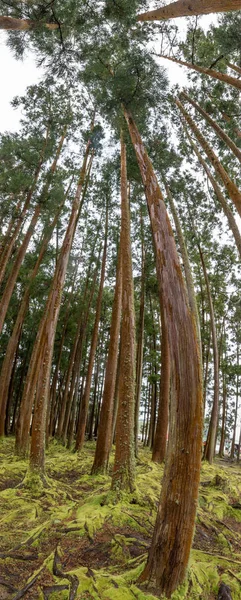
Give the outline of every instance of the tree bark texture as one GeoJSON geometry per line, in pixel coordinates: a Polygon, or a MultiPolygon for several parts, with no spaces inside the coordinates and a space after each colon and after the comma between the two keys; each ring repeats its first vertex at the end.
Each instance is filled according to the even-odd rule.
{"type": "Polygon", "coordinates": [[[132,265],[132,257],[130,231],[130,216],[127,187],[126,145],[125,145],[123,132],[121,132],[121,235],[120,240],[122,271],[122,314],[121,331],[120,354],[119,401],[116,426],[116,445],[114,465],[112,479],[112,489],[118,493],[120,491],[126,491],[133,492],[135,488],[135,463],[134,440],[134,417],[135,395],[135,321],[134,298],[134,289],[132,265]]]}
{"type": "Polygon", "coordinates": [[[208,301],[209,305],[210,319],[212,335],[213,350],[214,372],[214,396],[212,409],[207,440],[205,448],[204,457],[211,465],[214,458],[215,453],[216,437],[218,422],[219,396],[219,356],[214,311],[212,298],[211,293],[209,280],[203,254],[200,245],[198,245],[203,271],[205,281],[207,290],[208,301]]]}
{"type": "Polygon", "coordinates": [[[168,596],[182,583],[185,577],[194,532],[201,464],[202,430],[202,392],[201,369],[198,343],[195,326],[189,309],[185,286],[172,230],[161,191],[150,160],[145,149],[139,133],[131,115],[125,110],[125,115],[139,166],[146,194],[152,228],[156,258],[157,274],[163,305],[166,326],[168,330],[172,380],[172,400],[170,414],[169,440],[160,503],[147,565],[141,577],[144,580],[154,576],[160,591],[168,596]]]}
{"type": "Polygon", "coordinates": [[[44,23],[40,21],[33,21],[29,19],[21,19],[15,18],[8,16],[0,16],[0,29],[7,30],[16,30],[27,31],[29,30],[38,29],[42,27],[47,29],[51,31],[59,28],[59,25],[56,23],[44,23]]]}
{"type": "Polygon", "coordinates": [[[166,20],[179,17],[201,15],[213,13],[226,12],[241,10],[241,0],[177,0],[179,1],[172,2],[166,6],[158,8],[152,11],[146,12],[138,15],[138,20],[141,21],[166,20]]]}
{"type": "Polygon", "coordinates": [[[225,73],[222,73],[209,68],[203,67],[178,59],[168,56],[162,55],[158,55],[159,57],[164,58],[171,61],[175,63],[186,67],[192,70],[194,70],[202,74],[207,75],[215,79],[217,79],[223,83],[230,85],[235,88],[241,90],[241,81],[237,78],[230,76],[225,73]]]}

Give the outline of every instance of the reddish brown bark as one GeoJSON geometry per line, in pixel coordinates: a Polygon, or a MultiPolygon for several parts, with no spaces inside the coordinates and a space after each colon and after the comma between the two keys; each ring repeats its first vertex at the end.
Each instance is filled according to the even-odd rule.
{"type": "Polygon", "coordinates": [[[112,490],[118,493],[122,490],[133,492],[135,485],[135,465],[134,442],[134,415],[135,393],[135,322],[134,299],[134,289],[132,267],[131,245],[130,232],[130,220],[127,185],[126,147],[124,141],[123,132],[121,132],[121,233],[120,242],[122,269],[122,312],[121,333],[120,358],[119,401],[116,428],[116,445],[115,456],[112,479],[112,490]]]}
{"type": "Polygon", "coordinates": [[[141,394],[142,381],[143,359],[144,330],[145,306],[145,252],[143,234],[143,224],[142,211],[141,213],[141,231],[142,257],[141,280],[141,288],[140,303],[139,318],[138,337],[137,342],[136,375],[136,382],[135,405],[135,455],[138,456],[138,445],[139,423],[140,402],[141,394]]]}
{"type": "Polygon", "coordinates": [[[168,335],[171,362],[172,384],[172,400],[171,404],[169,441],[161,495],[151,548],[149,554],[148,563],[141,577],[144,580],[154,576],[160,591],[170,597],[173,591],[184,581],[194,532],[201,464],[202,430],[202,388],[199,349],[194,323],[188,305],[188,301],[172,230],[158,182],[136,126],[131,115],[125,110],[125,115],[139,166],[146,194],[152,228],[156,257],[157,275],[159,283],[168,335]]]}
{"type": "Polygon", "coordinates": [[[158,415],[152,455],[152,461],[156,462],[160,464],[164,461],[166,453],[167,443],[168,422],[169,410],[170,377],[170,369],[171,369],[169,348],[168,333],[163,313],[163,309],[161,309],[162,334],[161,335],[161,372],[160,391],[158,415]]]}
{"type": "Polygon", "coordinates": [[[182,60],[167,56],[161,55],[157,55],[161,58],[164,58],[173,62],[181,65],[205,75],[207,75],[231,86],[237,89],[241,90],[241,80],[230,76],[225,73],[222,73],[218,71],[204,67],[199,66],[182,60]]]}
{"type": "Polygon", "coordinates": [[[166,6],[158,8],[152,11],[146,12],[138,15],[138,20],[141,21],[166,20],[186,16],[200,15],[214,13],[241,10],[241,0],[177,0],[179,1],[172,2],[166,6]]]}
{"type": "Polygon", "coordinates": [[[44,23],[41,21],[33,21],[29,19],[19,19],[8,16],[0,16],[0,29],[9,30],[19,30],[24,31],[36,29],[42,27],[52,31],[58,29],[59,25],[56,23],[44,23]]]}
{"type": "Polygon", "coordinates": [[[241,67],[238,66],[233,64],[233,63],[228,62],[227,65],[230,68],[235,71],[240,75],[241,75],[241,67]]]}
{"type": "Polygon", "coordinates": [[[203,271],[205,282],[206,284],[210,316],[210,320],[212,335],[213,352],[214,370],[214,396],[212,409],[207,440],[205,447],[204,457],[211,465],[214,458],[215,452],[216,438],[218,422],[219,396],[219,354],[218,349],[216,328],[214,311],[210,287],[209,280],[205,263],[204,258],[200,245],[198,245],[203,271]]]}
{"type": "Polygon", "coordinates": [[[115,292],[113,302],[108,355],[106,367],[104,389],[101,408],[94,462],[92,468],[92,474],[97,473],[105,473],[108,467],[109,455],[112,443],[112,425],[114,401],[114,397],[116,381],[118,353],[121,313],[122,285],[122,276],[121,253],[119,248],[116,272],[116,279],[115,292]]]}
{"type": "Polygon", "coordinates": [[[222,180],[224,185],[240,216],[241,216],[241,193],[234,182],[230,178],[227,172],[222,165],[219,160],[215,153],[208,143],[206,139],[202,134],[199,129],[196,125],[191,117],[179,100],[176,100],[176,104],[183,115],[186,121],[192,130],[209,159],[213,166],[218,176],[222,180]]]}

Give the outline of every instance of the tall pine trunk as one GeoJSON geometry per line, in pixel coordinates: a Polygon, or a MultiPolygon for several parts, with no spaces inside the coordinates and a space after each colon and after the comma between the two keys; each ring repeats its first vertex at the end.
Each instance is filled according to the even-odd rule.
{"type": "Polygon", "coordinates": [[[173,62],[180,65],[196,71],[202,74],[207,75],[222,82],[232,86],[240,90],[241,88],[241,81],[236,78],[209,68],[203,67],[178,59],[168,56],[162,55],[158,55],[159,57],[173,62]]]}
{"type": "Polygon", "coordinates": [[[112,488],[115,492],[124,491],[133,492],[135,487],[135,463],[134,440],[134,415],[135,393],[135,325],[134,292],[130,230],[130,212],[128,199],[127,184],[126,147],[124,140],[124,134],[121,130],[121,232],[120,241],[122,272],[122,316],[121,327],[119,389],[118,392],[119,399],[116,426],[116,445],[115,456],[112,479],[112,488]]]}
{"type": "Polygon", "coordinates": [[[55,23],[44,23],[41,21],[33,21],[29,19],[21,19],[15,18],[8,16],[0,16],[0,29],[7,30],[29,31],[29,30],[45,28],[51,31],[59,28],[59,24],[55,23]]]}
{"type": "Polygon", "coordinates": [[[185,577],[194,532],[201,464],[202,430],[202,388],[199,349],[195,326],[189,309],[185,286],[171,226],[158,182],[151,163],[145,149],[139,133],[131,115],[125,110],[125,115],[139,166],[147,199],[155,248],[157,273],[168,335],[171,364],[172,388],[172,398],[170,414],[170,433],[160,503],[147,565],[141,577],[144,580],[154,576],[160,591],[168,596],[182,583],[185,577]]]}
{"type": "Polygon", "coordinates": [[[217,432],[218,420],[219,398],[219,357],[215,319],[214,311],[211,293],[209,280],[203,254],[200,245],[198,245],[203,271],[205,282],[206,284],[208,300],[210,316],[210,320],[212,335],[213,352],[214,368],[214,396],[210,421],[207,440],[205,448],[204,457],[211,464],[212,464],[215,454],[216,436],[217,432]]]}
{"type": "Polygon", "coordinates": [[[214,13],[241,10],[241,0],[179,0],[170,3],[166,6],[158,8],[152,11],[146,12],[138,15],[138,20],[141,21],[166,20],[186,16],[200,15],[214,13]]]}

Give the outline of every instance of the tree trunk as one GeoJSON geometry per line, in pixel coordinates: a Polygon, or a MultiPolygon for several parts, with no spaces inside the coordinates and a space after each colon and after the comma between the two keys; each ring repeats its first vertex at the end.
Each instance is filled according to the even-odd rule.
{"type": "Polygon", "coordinates": [[[138,15],[138,20],[141,21],[166,20],[179,17],[188,16],[208,14],[212,13],[227,12],[241,10],[241,0],[190,0],[177,0],[179,1],[172,2],[166,6],[147,12],[138,15]]]}
{"type": "Polygon", "coordinates": [[[231,150],[238,160],[241,162],[241,151],[232,140],[224,131],[218,124],[217,122],[213,120],[209,114],[196,102],[186,93],[182,91],[181,95],[186,100],[198,111],[211,126],[217,134],[231,150]]]}
{"type": "Polygon", "coordinates": [[[119,402],[116,426],[116,445],[115,456],[112,479],[112,489],[117,493],[121,491],[133,492],[135,488],[135,463],[134,440],[134,419],[135,397],[135,321],[134,298],[134,289],[132,265],[132,257],[130,231],[130,217],[127,186],[126,148],[123,131],[121,131],[121,231],[120,242],[122,270],[122,311],[120,357],[119,402]]]}
{"type": "Polygon", "coordinates": [[[195,325],[190,311],[180,264],[171,227],[159,185],[151,163],[133,119],[126,110],[125,115],[139,166],[146,194],[152,228],[156,256],[157,274],[162,301],[165,321],[167,327],[171,362],[172,384],[172,399],[170,415],[170,435],[160,502],[148,562],[141,579],[145,580],[153,575],[161,592],[169,596],[184,581],[194,532],[201,464],[202,432],[202,390],[200,357],[195,325]]]}
{"type": "Polygon", "coordinates": [[[207,291],[208,300],[210,313],[210,319],[212,334],[213,349],[214,371],[214,396],[212,409],[207,440],[205,448],[204,457],[211,465],[214,459],[215,451],[216,437],[218,422],[219,394],[219,354],[218,349],[216,328],[214,311],[210,287],[208,276],[204,259],[202,251],[200,246],[198,243],[198,247],[202,265],[207,291]]]}
{"type": "Polygon", "coordinates": [[[171,369],[168,337],[168,333],[162,307],[161,309],[161,321],[162,325],[161,342],[161,372],[160,391],[158,415],[152,455],[152,461],[161,464],[164,460],[166,455],[168,426],[169,404],[170,382],[170,367],[171,369]]]}
{"type": "Polygon", "coordinates": [[[170,189],[162,173],[162,177],[165,185],[166,191],[170,206],[171,211],[174,221],[181,254],[184,270],[190,309],[192,313],[196,326],[198,339],[200,347],[200,356],[201,354],[201,341],[200,326],[198,310],[196,296],[193,279],[191,266],[188,255],[185,239],[183,234],[181,225],[175,205],[173,197],[170,189]]]}
{"type": "Polygon", "coordinates": [[[234,238],[240,258],[241,258],[241,236],[236,222],[232,212],[228,205],[228,204],[218,184],[215,180],[210,170],[209,169],[207,164],[200,153],[196,145],[189,134],[185,127],[185,131],[187,135],[188,139],[191,144],[196,155],[200,163],[204,169],[209,179],[215,193],[220,203],[227,218],[229,226],[233,234],[234,238]]]}
{"type": "Polygon", "coordinates": [[[33,350],[24,389],[22,401],[22,417],[19,426],[19,437],[18,450],[21,454],[26,452],[32,409],[35,393],[37,386],[39,394],[36,398],[36,403],[32,431],[32,438],[30,462],[30,470],[37,470],[43,474],[44,472],[44,456],[45,424],[49,391],[49,383],[53,346],[62,293],[69,256],[76,227],[76,222],[78,218],[82,192],[90,146],[90,141],[88,141],[82,168],[81,169],[80,175],[68,225],[56,268],[53,281],[51,287],[43,316],[39,328],[33,350]]]}
{"type": "Polygon", "coordinates": [[[241,67],[238,66],[233,64],[234,63],[227,62],[227,66],[238,73],[240,76],[241,74],[241,67]]]}
{"type": "MultiPolygon", "coordinates": [[[[233,433],[231,449],[230,458],[234,460],[235,448],[236,433],[237,425],[238,412],[239,404],[239,376],[237,372],[236,381],[236,400],[235,409],[234,420],[233,433]]],[[[237,343],[237,366],[239,370],[239,347],[237,343]]]]}
{"type": "Polygon", "coordinates": [[[239,214],[241,217],[241,193],[233,181],[232,181],[213,150],[192,119],[179,100],[176,100],[176,103],[181,112],[198,140],[204,151],[208,157],[218,175],[222,180],[225,187],[239,214]]]}
{"type": "Polygon", "coordinates": [[[143,359],[144,331],[145,305],[145,252],[143,234],[143,225],[142,210],[141,212],[141,239],[142,251],[141,284],[140,306],[139,315],[139,323],[138,334],[137,347],[136,370],[136,382],[135,405],[135,433],[134,431],[135,439],[135,452],[136,458],[138,455],[138,445],[139,423],[140,401],[141,395],[142,381],[143,359]]]}
{"type": "Polygon", "coordinates": [[[76,443],[76,451],[80,451],[83,446],[85,438],[85,433],[91,389],[91,384],[95,355],[98,341],[99,321],[100,323],[102,301],[104,285],[106,263],[108,228],[108,202],[106,208],[106,213],[105,236],[104,247],[102,261],[101,273],[99,289],[96,308],[96,312],[91,344],[86,382],[84,394],[81,402],[77,432],[76,443]]]}
{"type": "Polygon", "coordinates": [[[225,444],[226,430],[226,417],[227,397],[227,389],[226,380],[224,372],[223,373],[223,391],[222,414],[222,418],[221,437],[219,451],[219,457],[223,457],[224,455],[225,444]]]}
{"type": "Polygon", "coordinates": [[[230,76],[224,73],[219,72],[209,68],[199,66],[182,60],[167,56],[161,55],[157,55],[160,57],[181,65],[205,75],[207,75],[222,82],[232,86],[240,90],[241,88],[241,80],[230,76]]]}
{"type": "Polygon", "coordinates": [[[51,31],[59,28],[59,24],[55,23],[44,23],[41,21],[33,21],[29,19],[21,19],[15,18],[8,16],[0,16],[0,29],[7,30],[19,30],[24,31],[36,29],[45,28],[51,31]]]}
{"type": "Polygon", "coordinates": [[[94,461],[92,468],[92,474],[100,473],[104,473],[108,470],[109,455],[112,443],[112,426],[113,412],[117,370],[120,327],[121,315],[122,291],[122,274],[121,251],[119,246],[116,274],[116,279],[115,292],[113,302],[108,355],[106,367],[104,388],[96,446],[94,461]]]}

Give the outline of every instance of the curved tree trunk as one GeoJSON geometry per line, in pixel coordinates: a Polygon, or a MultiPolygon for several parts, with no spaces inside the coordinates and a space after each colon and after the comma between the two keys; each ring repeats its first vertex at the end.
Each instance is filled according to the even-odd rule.
{"type": "Polygon", "coordinates": [[[218,175],[222,180],[225,187],[239,214],[241,217],[241,193],[233,181],[232,181],[213,150],[192,119],[179,100],[176,100],[176,104],[180,110],[199,142],[209,159],[218,175]]]}
{"type": "Polygon", "coordinates": [[[241,80],[223,73],[204,67],[199,66],[182,60],[160,54],[159,57],[166,59],[175,63],[186,67],[190,69],[209,76],[229,85],[237,89],[241,90],[241,80]]]}
{"type": "Polygon", "coordinates": [[[219,396],[219,354],[218,349],[216,328],[214,311],[210,287],[208,276],[204,259],[202,251],[199,244],[198,245],[206,286],[210,313],[210,318],[212,334],[213,349],[214,371],[214,396],[212,409],[207,440],[205,448],[204,457],[211,464],[212,464],[215,454],[216,437],[218,422],[219,396]]]}
{"type": "Polygon", "coordinates": [[[108,467],[109,455],[112,443],[112,426],[114,402],[118,357],[118,352],[121,315],[122,291],[122,275],[121,252],[119,246],[116,274],[116,279],[115,292],[113,302],[108,355],[106,367],[104,389],[101,408],[94,462],[92,468],[92,474],[101,473],[105,473],[108,467]]]}
{"type": "Polygon", "coordinates": [[[121,231],[120,242],[122,269],[122,314],[121,331],[120,354],[120,369],[119,388],[118,392],[119,400],[116,427],[116,445],[115,456],[112,479],[112,488],[115,492],[124,491],[133,492],[135,488],[135,463],[134,440],[134,417],[135,395],[135,325],[134,292],[130,230],[130,214],[128,198],[127,185],[126,146],[125,144],[123,132],[121,130],[121,231]]]}
{"type": "Polygon", "coordinates": [[[241,236],[236,222],[233,214],[218,184],[214,178],[210,170],[209,169],[207,164],[200,153],[196,145],[189,134],[185,127],[185,132],[192,147],[200,163],[204,169],[208,177],[216,195],[220,203],[227,218],[229,225],[234,237],[238,252],[241,259],[241,236]]]}
{"type": "Polygon", "coordinates": [[[172,398],[170,414],[170,433],[160,503],[147,565],[141,577],[144,580],[154,576],[160,591],[168,596],[182,583],[185,577],[194,532],[201,464],[202,432],[202,389],[200,357],[195,325],[189,309],[185,286],[171,226],[157,179],[132,116],[125,110],[125,115],[139,166],[146,194],[152,228],[156,258],[157,273],[168,335],[171,363],[172,385],[172,398]]]}
{"type": "Polygon", "coordinates": [[[102,261],[101,273],[99,289],[96,307],[96,312],[91,344],[85,390],[82,399],[80,409],[76,440],[76,451],[80,451],[83,446],[85,438],[85,433],[91,389],[91,384],[95,355],[98,341],[99,321],[100,323],[101,310],[105,276],[107,248],[108,226],[108,202],[106,208],[106,213],[105,236],[104,247],[102,261]]]}
{"type": "Polygon", "coordinates": [[[7,30],[19,30],[24,31],[42,28],[45,28],[52,31],[58,29],[59,25],[56,23],[44,23],[41,21],[33,21],[29,19],[21,19],[15,18],[8,16],[0,16],[0,29],[7,30]]]}
{"type": "Polygon", "coordinates": [[[172,2],[166,6],[158,8],[152,11],[146,12],[138,15],[138,20],[141,21],[164,20],[186,16],[201,15],[213,13],[226,12],[241,10],[241,0],[177,0],[179,1],[172,2]]]}
{"type": "Polygon", "coordinates": [[[189,96],[184,92],[182,92],[181,96],[182,96],[201,114],[212,127],[217,134],[226,144],[232,151],[233,153],[238,159],[241,163],[241,151],[231,139],[223,130],[210,116],[202,107],[189,96]]]}

